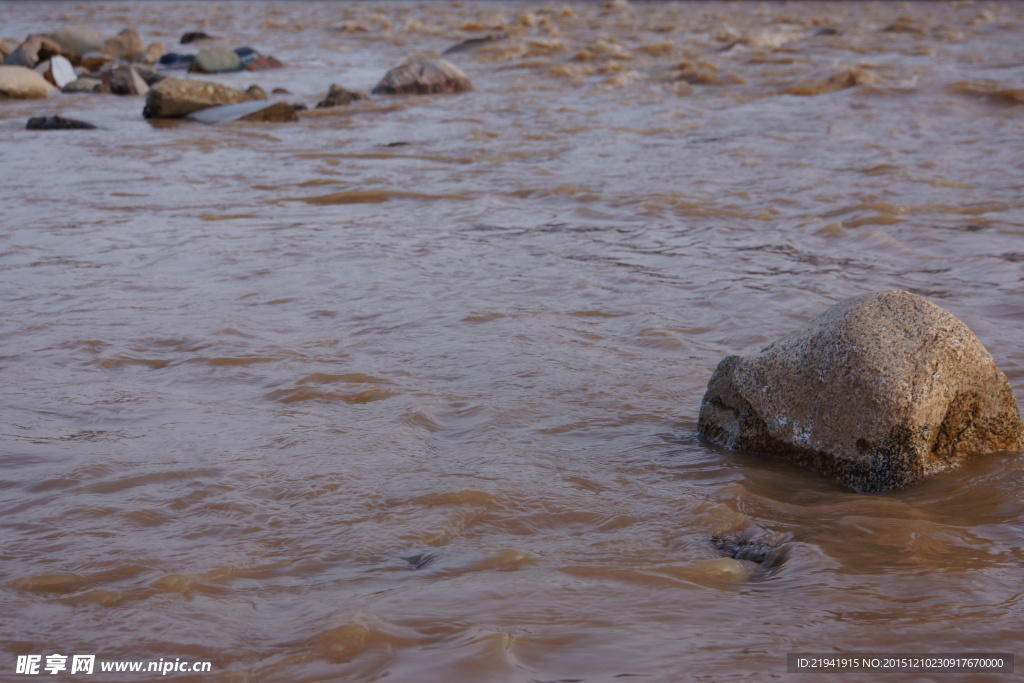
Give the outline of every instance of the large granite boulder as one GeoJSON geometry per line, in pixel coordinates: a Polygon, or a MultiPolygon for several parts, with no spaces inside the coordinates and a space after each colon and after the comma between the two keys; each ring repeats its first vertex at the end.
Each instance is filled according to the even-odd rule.
{"type": "Polygon", "coordinates": [[[701,406],[698,429],[706,438],[731,450],[782,455],[834,478],[856,492],[878,492],[905,486],[934,473],[957,467],[967,455],[1024,448],[1024,426],[1010,383],[972,332],[952,314],[916,295],[904,291],[886,290],[843,300],[798,329],[750,355],[725,357],[713,374],[701,406]]]}
{"type": "Polygon", "coordinates": [[[266,98],[265,94],[256,89],[245,91],[217,83],[196,79],[166,78],[149,90],[142,116],[148,118],[178,118],[206,108],[240,103],[266,98]]]}
{"type": "Polygon", "coordinates": [[[45,98],[58,90],[42,76],[31,69],[23,66],[0,66],[0,99],[26,99],[45,98]]]}
{"type": "Polygon", "coordinates": [[[414,58],[387,72],[370,94],[413,94],[460,93],[474,90],[474,86],[462,71],[446,60],[430,58],[414,58]]]}

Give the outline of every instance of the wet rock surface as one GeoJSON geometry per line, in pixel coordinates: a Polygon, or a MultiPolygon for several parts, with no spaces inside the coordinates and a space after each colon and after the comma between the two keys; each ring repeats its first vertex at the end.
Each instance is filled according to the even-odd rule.
{"type": "Polygon", "coordinates": [[[256,101],[250,102],[209,108],[190,114],[188,118],[207,123],[226,123],[236,121],[265,122],[291,122],[299,120],[294,106],[284,102],[276,102],[256,101]]]}
{"type": "Polygon", "coordinates": [[[970,454],[1024,448],[1024,431],[1017,403],[1008,381],[973,333],[953,315],[917,295],[897,290],[888,290],[843,300],[792,333],[747,356],[729,356],[721,362],[711,378],[700,409],[698,429],[709,440],[732,450],[782,455],[834,478],[856,492],[879,492],[905,486],[932,474],[957,467],[970,454]]]}
{"type": "Polygon", "coordinates": [[[350,91],[343,87],[336,84],[332,84],[329,89],[327,96],[316,105],[316,109],[328,108],[348,105],[355,101],[368,99],[365,93],[350,91]]]}
{"type": "Polygon", "coordinates": [[[375,95],[382,94],[392,95],[397,94],[433,94],[444,93],[449,94],[466,92],[474,90],[474,86],[466,75],[454,65],[444,59],[412,59],[387,72],[380,82],[370,92],[375,95]]]}
{"type": "Polygon", "coordinates": [[[75,80],[65,85],[61,89],[63,93],[96,93],[101,91],[103,82],[99,79],[88,77],[80,77],[75,80]]]}
{"type": "Polygon", "coordinates": [[[752,562],[760,565],[766,569],[773,569],[779,567],[785,560],[787,554],[783,544],[788,538],[768,538],[756,537],[745,534],[726,534],[713,536],[709,539],[712,546],[724,555],[733,559],[752,562]]]}
{"type": "Polygon", "coordinates": [[[193,79],[167,78],[151,89],[148,94],[143,114],[145,118],[178,118],[206,108],[246,102],[266,98],[265,94],[257,90],[244,91],[217,83],[193,79]]]}
{"type": "Polygon", "coordinates": [[[81,129],[96,129],[97,127],[90,123],[78,120],[62,117],[58,115],[47,117],[34,117],[28,120],[26,125],[26,129],[31,130],[58,130],[81,129]]]}
{"type": "Polygon", "coordinates": [[[192,32],[187,32],[180,37],[180,44],[188,44],[194,42],[213,39],[214,37],[202,31],[194,31],[192,32]]]}

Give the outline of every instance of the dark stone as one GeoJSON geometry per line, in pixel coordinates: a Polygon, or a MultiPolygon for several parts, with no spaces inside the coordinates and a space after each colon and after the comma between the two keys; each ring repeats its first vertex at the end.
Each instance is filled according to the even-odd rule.
{"type": "Polygon", "coordinates": [[[180,40],[180,44],[188,44],[196,41],[213,39],[213,37],[206,33],[201,31],[194,31],[183,34],[180,40]]]}
{"type": "Polygon", "coordinates": [[[148,93],[149,87],[147,83],[133,66],[123,65],[115,70],[112,75],[110,81],[110,89],[113,94],[124,95],[144,95],[148,93]]]}
{"type": "Polygon", "coordinates": [[[34,117],[29,119],[26,126],[27,130],[57,130],[80,129],[96,129],[97,127],[90,123],[78,120],[70,119],[55,115],[48,117],[34,117]]]}
{"type": "Polygon", "coordinates": [[[408,563],[410,569],[418,570],[423,569],[433,564],[438,558],[437,554],[429,553],[424,553],[400,558],[408,563]]]}
{"type": "Polygon", "coordinates": [[[195,55],[187,54],[169,53],[160,57],[157,63],[158,67],[164,69],[191,69],[195,61],[195,55]]]}
{"type": "Polygon", "coordinates": [[[715,535],[710,538],[711,545],[724,555],[737,560],[748,561],[760,565],[766,569],[775,569],[782,565],[789,553],[783,541],[788,540],[788,536],[778,539],[755,538],[745,534],[724,535],[715,535]]]}
{"type": "Polygon", "coordinates": [[[316,104],[317,109],[348,105],[355,101],[368,99],[364,93],[349,91],[343,87],[332,83],[325,99],[316,104]]]}

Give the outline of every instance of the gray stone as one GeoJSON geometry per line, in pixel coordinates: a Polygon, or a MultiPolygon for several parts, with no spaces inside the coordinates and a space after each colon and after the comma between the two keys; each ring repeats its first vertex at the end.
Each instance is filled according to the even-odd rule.
{"type": "Polygon", "coordinates": [[[33,68],[43,61],[50,59],[51,57],[63,55],[63,50],[59,44],[42,36],[30,36],[10,54],[4,60],[4,65],[17,66],[22,66],[33,68]]]}
{"type": "Polygon", "coordinates": [[[263,99],[248,92],[213,82],[194,79],[166,78],[149,90],[143,114],[146,118],[178,118],[206,108],[263,99]]]}
{"type": "Polygon", "coordinates": [[[24,66],[5,66],[0,66],[0,99],[28,99],[45,98],[58,90],[38,73],[24,66]]]}
{"type": "Polygon", "coordinates": [[[4,60],[18,48],[22,42],[11,39],[0,39],[0,63],[4,60]]]}
{"type": "Polygon", "coordinates": [[[237,53],[227,48],[220,46],[214,46],[200,51],[196,56],[191,70],[206,73],[215,73],[236,71],[244,69],[242,61],[237,53]]]}
{"type": "Polygon", "coordinates": [[[472,83],[456,66],[442,59],[420,59],[414,58],[387,72],[380,82],[372,89],[371,94],[414,94],[459,93],[475,90],[472,83]]]}
{"type": "Polygon", "coordinates": [[[58,30],[46,36],[64,48],[65,55],[74,64],[78,64],[83,56],[90,52],[101,52],[108,37],[100,32],[80,27],[66,27],[58,30]]]}
{"type": "Polygon", "coordinates": [[[903,291],[887,290],[843,300],[797,330],[750,355],[725,357],[712,376],[700,410],[698,429],[709,440],[732,450],[780,455],[833,477],[855,492],[878,492],[905,486],[937,472],[953,469],[971,454],[1024,449],[1024,428],[1011,385],[974,334],[952,314],[920,297],[903,291]]]}

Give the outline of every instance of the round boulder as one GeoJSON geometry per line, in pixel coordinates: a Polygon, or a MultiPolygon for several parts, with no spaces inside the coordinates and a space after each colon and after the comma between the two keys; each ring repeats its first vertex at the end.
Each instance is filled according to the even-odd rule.
{"type": "Polygon", "coordinates": [[[440,59],[412,59],[389,71],[373,89],[370,94],[413,94],[460,93],[474,90],[474,86],[461,70],[446,60],[440,59]]]}
{"type": "Polygon", "coordinates": [[[698,429],[708,440],[732,450],[782,455],[834,478],[856,492],[879,492],[905,486],[932,474],[957,467],[968,455],[1024,448],[1024,426],[1011,386],[975,335],[956,317],[919,296],[900,290],[886,290],[843,300],[793,332],[750,355],[725,357],[711,377],[700,410],[698,429]]]}
{"type": "Polygon", "coordinates": [[[42,76],[31,69],[23,66],[0,66],[0,99],[28,99],[45,98],[58,90],[42,76]]]}

